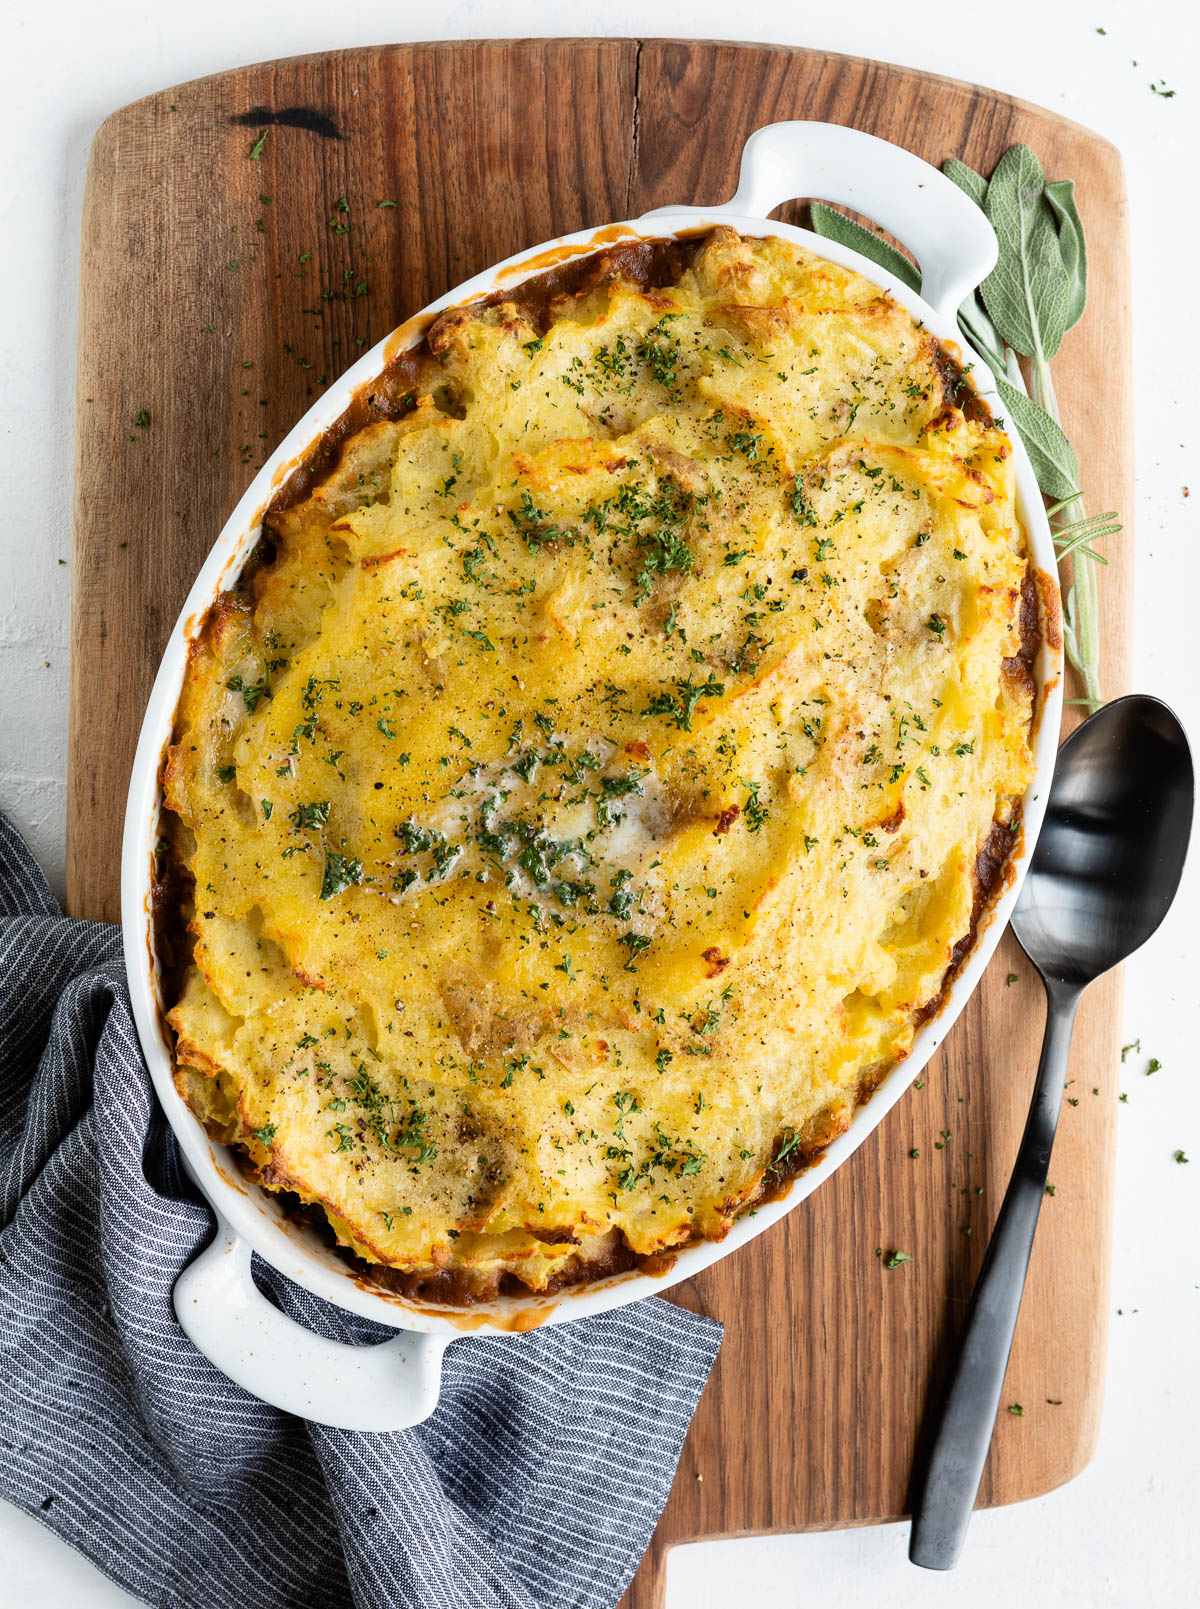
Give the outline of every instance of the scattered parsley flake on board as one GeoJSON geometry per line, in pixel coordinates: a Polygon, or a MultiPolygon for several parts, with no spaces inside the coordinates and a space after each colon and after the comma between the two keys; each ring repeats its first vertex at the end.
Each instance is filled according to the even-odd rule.
{"type": "Polygon", "coordinates": [[[250,160],[256,162],[260,160],[269,129],[264,128],[252,145],[249,155],[250,160]]]}
{"type": "Polygon", "coordinates": [[[905,1263],[913,1260],[909,1254],[899,1250],[891,1250],[884,1260],[884,1267],[889,1270],[893,1270],[905,1263]]]}
{"type": "Polygon", "coordinates": [[[1009,1404],[1008,1412],[1016,1417],[1023,1417],[1025,1413],[1024,1407],[1018,1403],[1009,1404]]]}

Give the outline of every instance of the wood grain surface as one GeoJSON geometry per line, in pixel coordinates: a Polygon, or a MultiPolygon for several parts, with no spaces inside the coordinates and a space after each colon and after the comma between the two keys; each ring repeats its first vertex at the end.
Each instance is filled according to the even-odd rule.
{"type": "MultiPolygon", "coordinates": [[[[668,203],[719,203],[734,190],[741,143],[756,126],[787,117],[849,123],[902,144],[936,164],[953,154],[986,171],[1014,140],[1032,143],[1052,177],[1074,177],[1090,242],[1090,306],[1053,366],[1066,426],[1079,451],[1090,509],[1119,508],[1126,522],[1102,578],[1105,693],[1128,690],[1132,489],[1126,205],[1119,154],[1092,133],[1013,99],[952,81],[845,57],[767,47],[663,41],[528,41],[377,47],[238,69],[158,94],[112,115],[92,145],[85,200],[79,342],[67,898],[73,912],[115,920],[124,793],[142,711],[161,650],[196,570],[257,465],[327,384],[367,346],[438,293],[529,243],[668,203]]],[[[631,1609],[661,1604],[666,1550],[678,1540],[851,1525],[904,1515],[923,1408],[939,1382],[1016,1152],[1044,1021],[1040,989],[1012,939],[1005,938],[982,985],[927,1072],[847,1165],[782,1224],[669,1297],[725,1322],[725,1339],[657,1533],[624,1604],[631,1609]],[[875,1249],[905,1249],[913,1260],[889,1273],[875,1249]]],[[[1112,977],[1090,990],[1079,1017],[1068,1095],[1004,1398],[1024,1414],[1002,1412],[979,1500],[987,1506],[1034,1496],[1077,1474],[1092,1453],[1099,1421],[1106,1335],[1120,984],[1112,977]]]]}

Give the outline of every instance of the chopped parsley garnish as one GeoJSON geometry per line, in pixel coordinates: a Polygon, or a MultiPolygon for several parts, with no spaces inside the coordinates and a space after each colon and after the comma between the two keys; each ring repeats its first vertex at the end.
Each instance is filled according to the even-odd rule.
{"type": "Polygon", "coordinates": [[[774,1156],[766,1171],[767,1176],[774,1174],[783,1175],[784,1165],[797,1152],[800,1145],[800,1137],[794,1128],[788,1127],[783,1131],[774,1156]]]}
{"type": "Polygon", "coordinates": [[[329,800],[298,804],[296,809],[289,814],[289,819],[297,830],[315,830],[327,826],[331,806],[329,800]]]}
{"type": "Polygon", "coordinates": [[[699,701],[705,697],[721,697],[725,693],[724,685],[718,682],[710,675],[706,682],[698,683],[691,680],[675,680],[675,693],[665,692],[654,695],[642,712],[643,716],[654,715],[664,715],[672,718],[676,727],[681,730],[691,731],[694,712],[699,701]]]}
{"type": "Polygon", "coordinates": [[[363,869],[361,861],[352,857],[343,856],[327,850],[320,894],[322,901],[331,898],[353,885],[361,885],[363,878],[363,869]]]}
{"type": "Polygon", "coordinates": [[[635,602],[641,603],[651,594],[656,575],[671,572],[687,574],[693,569],[693,554],[682,534],[682,526],[687,510],[687,501],[682,493],[669,484],[656,492],[643,484],[630,484],[621,487],[615,495],[589,508],[583,518],[599,532],[613,532],[630,537],[640,549],[640,565],[636,578],[635,602]]]}
{"type": "Polygon", "coordinates": [[[797,482],[791,495],[791,503],[792,511],[802,527],[814,527],[818,525],[818,517],[808,501],[802,486],[797,482]]]}
{"type": "Polygon", "coordinates": [[[628,918],[632,910],[634,896],[626,886],[632,879],[633,873],[627,868],[622,868],[612,877],[610,885],[614,890],[607,904],[607,909],[609,913],[623,920],[628,918]]]}
{"type": "Polygon", "coordinates": [[[599,825],[606,826],[614,819],[610,809],[611,802],[621,798],[642,793],[642,773],[632,772],[624,775],[600,777],[601,797],[597,805],[596,815],[599,825]]]}
{"type": "Polygon", "coordinates": [[[758,832],[769,817],[769,808],[760,803],[759,796],[761,783],[742,783],[748,789],[743,811],[748,829],[751,833],[758,832]]]}
{"type": "Polygon", "coordinates": [[[740,431],[730,433],[725,439],[732,450],[742,454],[752,463],[757,462],[760,456],[763,440],[762,434],[758,432],[740,431]]]}
{"type": "Polygon", "coordinates": [[[396,1150],[415,1149],[418,1154],[410,1160],[415,1166],[436,1158],[438,1154],[438,1146],[429,1139],[427,1131],[428,1116],[420,1109],[415,1109],[408,1114],[405,1122],[396,1134],[392,1144],[396,1150]]]}
{"type": "Polygon", "coordinates": [[[677,369],[680,353],[680,341],[669,331],[669,321],[685,316],[678,313],[664,315],[648,333],[640,345],[639,354],[649,367],[652,379],[666,389],[673,397],[677,396],[677,369]]]}
{"type": "Polygon", "coordinates": [[[420,853],[430,850],[436,842],[441,842],[441,835],[434,830],[422,828],[418,823],[410,820],[401,823],[396,829],[396,835],[405,850],[409,853],[420,853]]]}
{"type": "Polygon", "coordinates": [[[536,505],[528,491],[521,493],[520,503],[516,509],[509,511],[509,520],[524,539],[531,552],[537,553],[543,545],[558,540],[574,541],[573,534],[560,528],[552,523],[550,514],[536,505]]]}
{"type": "Polygon", "coordinates": [[[248,713],[254,712],[262,698],[270,693],[269,679],[265,676],[255,683],[247,684],[239,674],[227,679],[226,685],[227,689],[241,693],[245,707],[248,713]]]}

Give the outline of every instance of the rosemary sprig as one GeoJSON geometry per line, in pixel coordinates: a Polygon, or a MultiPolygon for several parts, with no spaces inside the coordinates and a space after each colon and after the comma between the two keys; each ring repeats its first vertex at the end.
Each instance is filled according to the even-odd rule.
{"type": "MultiPolygon", "coordinates": [[[[1096,563],[1107,565],[1109,560],[1089,545],[1094,541],[1120,531],[1122,525],[1115,519],[1115,510],[1104,514],[1081,517],[1069,523],[1061,523],[1051,528],[1060,561],[1080,549],[1096,563]]],[[[1059,513],[1066,513],[1072,508],[1071,504],[1056,505],[1048,513],[1052,519],[1059,513]]]]}
{"type": "MultiPolygon", "coordinates": [[[[1064,601],[1064,643],[1069,660],[1081,677],[1089,710],[1100,706],[1098,594],[1094,565],[1107,562],[1093,544],[1121,530],[1115,511],[1088,517],[1084,506],[1077,458],[1063,430],[1049,366],[1066,332],[1080,319],[1086,305],[1086,243],[1071,180],[1049,182],[1030,147],[1018,144],[1005,152],[989,180],[957,160],[948,160],[943,171],[986,213],[996,232],[1000,252],[995,269],[958,311],[963,336],[990,366],[1008,420],[1023,439],[1042,492],[1052,502],[1048,512],[1058,560],[1071,560],[1071,577],[1064,601]],[[1029,359],[1033,395],[1027,391],[1019,360],[1029,359]]],[[[814,231],[845,245],[885,267],[919,291],[920,272],[885,241],[832,208],[814,202],[811,211],[814,231]]]]}

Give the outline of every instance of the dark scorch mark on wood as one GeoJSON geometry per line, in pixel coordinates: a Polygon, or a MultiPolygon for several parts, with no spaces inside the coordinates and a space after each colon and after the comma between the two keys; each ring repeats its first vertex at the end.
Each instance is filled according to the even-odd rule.
{"type": "Polygon", "coordinates": [[[277,110],[259,106],[244,113],[231,116],[229,121],[238,125],[253,127],[280,125],[304,129],[327,139],[339,140],[344,137],[335,122],[325,114],[308,107],[287,107],[277,110]]]}

